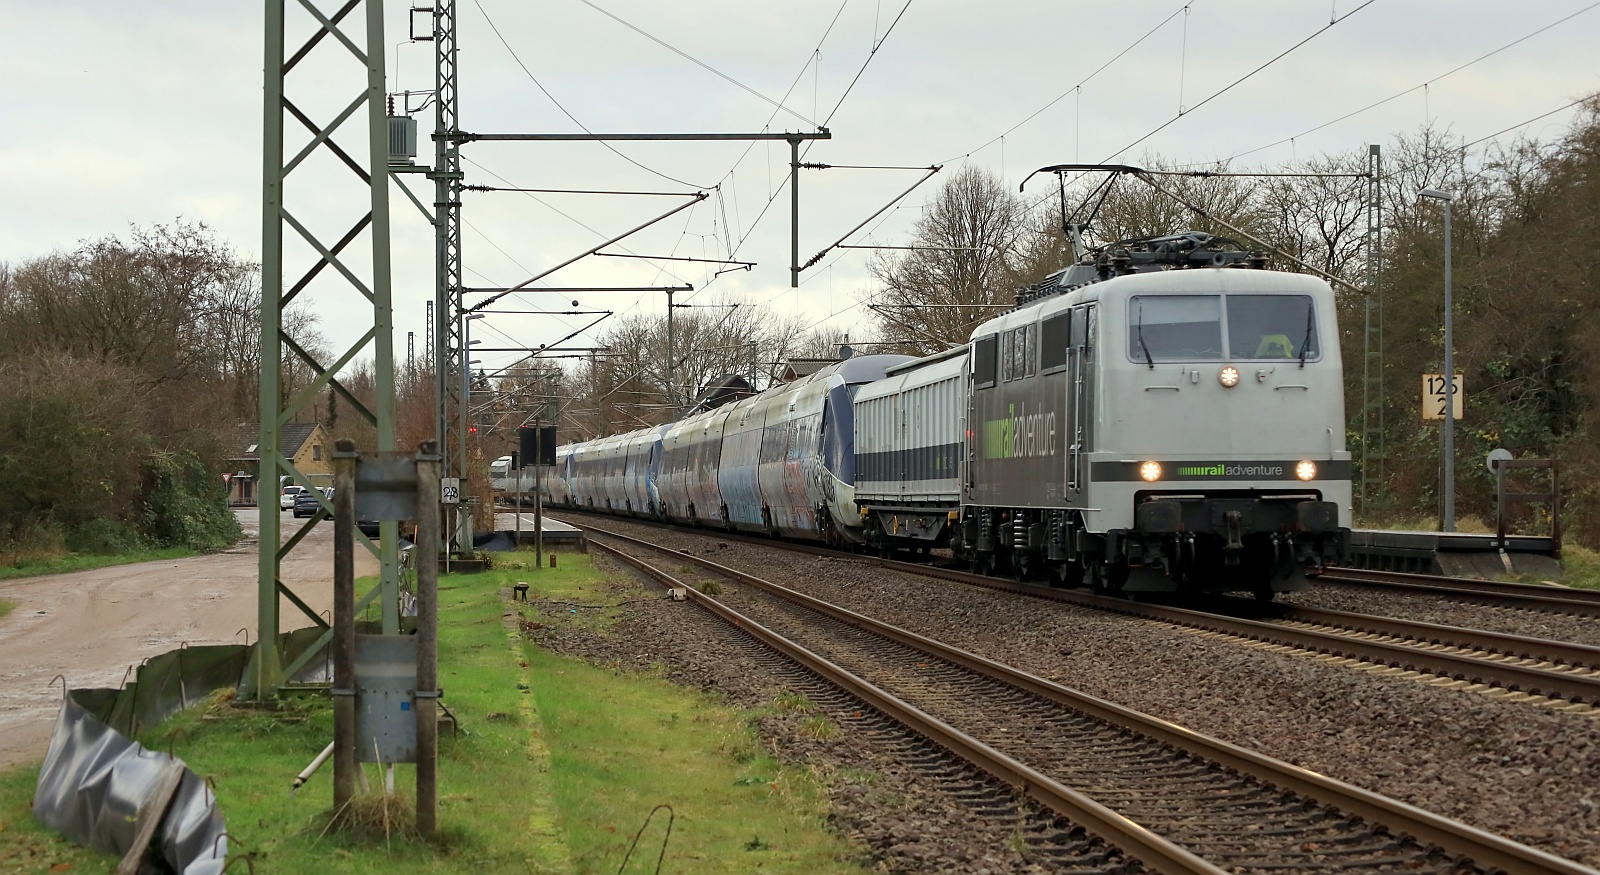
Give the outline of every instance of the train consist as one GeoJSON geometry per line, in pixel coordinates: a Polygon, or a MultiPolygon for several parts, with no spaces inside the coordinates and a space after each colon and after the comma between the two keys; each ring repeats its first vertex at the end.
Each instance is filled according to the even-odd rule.
{"type": "Polygon", "coordinates": [[[1016,308],[977,327],[967,345],[921,359],[882,355],[846,359],[800,379],[667,425],[559,447],[555,471],[545,479],[546,501],[563,506],[890,551],[943,548],[978,570],[1114,592],[1252,592],[1262,598],[1306,587],[1308,573],[1340,560],[1348,544],[1351,464],[1344,446],[1343,382],[1332,290],[1318,278],[1266,269],[1266,258],[1209,235],[1190,233],[1105,246],[1018,295],[1016,308]]]}

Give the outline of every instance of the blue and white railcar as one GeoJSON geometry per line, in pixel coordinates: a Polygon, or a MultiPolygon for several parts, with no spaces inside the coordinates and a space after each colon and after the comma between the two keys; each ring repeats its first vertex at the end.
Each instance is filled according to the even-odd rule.
{"type": "Polygon", "coordinates": [[[767,411],[771,401],[771,393],[763,393],[740,400],[727,408],[718,474],[720,492],[730,527],[744,531],[764,532],[769,530],[762,498],[758,475],[767,411]]]}
{"type": "Polygon", "coordinates": [[[669,426],[663,440],[664,450],[657,485],[663,507],[668,518],[685,524],[723,527],[726,523],[717,475],[720,462],[723,427],[728,415],[726,407],[688,417],[669,426]]]}
{"type": "Polygon", "coordinates": [[[557,446],[555,457],[556,463],[543,479],[544,498],[547,504],[558,506],[568,506],[571,502],[571,478],[572,444],[557,446]]]}
{"type": "Polygon", "coordinates": [[[898,355],[868,355],[842,361],[770,391],[757,476],[763,500],[773,533],[836,542],[860,543],[863,537],[859,512],[855,505],[856,457],[853,398],[863,387],[882,379],[888,369],[912,359],[898,355]]]}
{"type": "Polygon", "coordinates": [[[856,466],[855,503],[860,509],[865,541],[883,551],[907,546],[923,550],[948,543],[961,498],[960,466],[964,441],[969,350],[962,346],[888,369],[884,379],[862,387],[854,400],[856,466]]]}

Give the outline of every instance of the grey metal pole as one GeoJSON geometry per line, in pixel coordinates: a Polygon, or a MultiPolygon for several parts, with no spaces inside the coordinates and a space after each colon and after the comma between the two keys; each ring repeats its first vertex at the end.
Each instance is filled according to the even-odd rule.
{"type": "Polygon", "coordinates": [[[1453,440],[1455,395],[1453,361],[1453,308],[1452,287],[1451,218],[1452,200],[1446,199],[1444,205],[1444,372],[1446,400],[1443,424],[1444,481],[1443,490],[1444,495],[1443,528],[1444,532],[1455,532],[1455,496],[1453,440]]]}
{"type": "Polygon", "coordinates": [[[1442,460],[1441,491],[1443,495],[1441,530],[1447,532],[1455,531],[1454,449],[1453,444],[1455,396],[1453,350],[1453,307],[1451,261],[1451,209],[1455,194],[1436,189],[1425,189],[1418,192],[1419,197],[1441,201],[1444,208],[1444,332],[1443,377],[1445,388],[1445,403],[1442,426],[1442,460]]]}
{"type": "Polygon", "coordinates": [[[667,348],[666,385],[668,400],[668,408],[671,418],[676,419],[678,410],[676,396],[674,390],[675,366],[675,343],[673,290],[669,288],[666,292],[667,296],[667,348]]]}
{"type": "Polygon", "coordinates": [[[535,447],[536,452],[534,462],[536,483],[535,496],[535,530],[536,568],[542,568],[543,563],[542,548],[542,462],[543,455],[542,446],[542,419],[536,424],[535,447]]]}
{"type": "Polygon", "coordinates": [[[437,733],[436,704],[438,696],[437,635],[438,611],[438,564],[431,558],[437,555],[439,538],[439,482],[440,478],[438,448],[433,442],[424,442],[417,457],[417,497],[419,525],[417,551],[424,559],[417,564],[418,655],[415,708],[417,747],[417,825],[422,836],[430,838],[437,834],[436,808],[437,790],[437,733]]]}
{"type": "MultiPolygon", "coordinates": [[[[371,184],[372,297],[373,295],[375,403],[377,450],[390,453],[396,449],[395,411],[397,406],[394,370],[390,212],[389,207],[388,120],[385,104],[386,88],[385,52],[369,50],[367,104],[371,184]]],[[[386,521],[380,523],[379,549],[382,633],[400,633],[398,522],[386,521]]],[[[384,4],[370,0],[366,4],[367,46],[384,46],[384,4]]]]}
{"type": "Polygon", "coordinates": [[[799,283],[798,278],[800,273],[798,232],[799,202],[798,182],[799,174],[799,147],[802,139],[790,137],[791,153],[791,242],[792,246],[791,263],[791,288],[798,288],[799,283]]]}
{"type": "Polygon", "coordinates": [[[458,501],[455,507],[455,539],[457,546],[464,554],[470,551],[471,543],[467,535],[466,520],[468,516],[465,503],[467,479],[467,441],[470,400],[470,320],[464,309],[459,312],[458,335],[461,339],[460,360],[462,378],[458,420],[458,450],[456,467],[460,488],[457,495],[458,501]]]}
{"type": "Polygon", "coordinates": [[[354,475],[356,452],[352,441],[342,440],[337,443],[333,458],[335,473],[334,516],[334,588],[332,653],[333,663],[332,695],[334,710],[334,809],[336,818],[343,816],[344,808],[353,796],[358,765],[355,748],[355,722],[356,718],[354,656],[355,642],[355,607],[353,562],[354,540],[354,475]]]}
{"type": "Polygon", "coordinates": [[[260,341],[261,363],[258,402],[260,429],[257,472],[257,495],[259,522],[257,610],[257,642],[250,669],[239,694],[241,699],[264,699],[276,694],[283,664],[278,648],[280,594],[277,589],[280,541],[279,476],[284,467],[280,449],[280,393],[282,266],[282,210],[283,116],[284,0],[265,0],[263,145],[262,256],[262,312],[260,341]]]}

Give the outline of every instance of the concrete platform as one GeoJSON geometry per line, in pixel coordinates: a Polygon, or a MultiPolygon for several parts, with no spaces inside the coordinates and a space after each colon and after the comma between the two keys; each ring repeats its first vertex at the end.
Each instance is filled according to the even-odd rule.
{"type": "MultiPolygon", "coordinates": [[[[520,543],[518,539],[518,514],[514,512],[498,512],[494,514],[495,526],[493,537],[482,544],[475,544],[475,548],[490,551],[515,549],[517,545],[532,546],[535,540],[533,512],[523,511],[520,515],[520,543]]],[[[587,540],[583,531],[565,522],[546,517],[542,518],[543,544],[546,550],[557,549],[576,549],[581,552],[587,552],[587,540]]]]}
{"type": "Polygon", "coordinates": [[[1554,557],[1559,545],[1553,538],[1545,536],[1508,535],[1502,552],[1497,535],[1481,533],[1385,530],[1352,530],[1350,564],[1358,568],[1467,577],[1488,577],[1508,573],[1526,573],[1554,579],[1560,577],[1560,566],[1554,557]]]}

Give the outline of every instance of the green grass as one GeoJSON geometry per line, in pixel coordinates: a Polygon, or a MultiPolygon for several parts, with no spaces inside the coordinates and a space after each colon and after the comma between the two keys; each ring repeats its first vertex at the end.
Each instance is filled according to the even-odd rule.
{"type": "Polygon", "coordinates": [[[5,566],[0,566],[0,580],[65,573],[158,560],[168,560],[197,555],[195,551],[183,548],[162,548],[115,554],[82,554],[74,553],[44,558],[26,558],[5,566]]]}
{"type": "Polygon", "coordinates": [[[552,786],[577,873],[615,873],[631,841],[655,805],[670,805],[676,819],[667,838],[665,811],[647,828],[626,872],[650,872],[665,839],[670,870],[690,872],[862,872],[852,861],[862,854],[825,830],[826,800],[810,773],[782,765],[764,752],[745,714],[651,677],[630,676],[556,657],[530,644],[524,648],[537,681],[533,692],[550,742],[552,786]]]}
{"type": "Polygon", "coordinates": [[[0,619],[4,619],[15,607],[16,603],[12,601],[4,599],[0,599],[0,619]]]}
{"type": "Polygon", "coordinates": [[[1591,589],[1600,589],[1600,552],[1572,544],[1563,545],[1561,562],[1564,573],[1561,582],[1569,586],[1591,589]]]}
{"type": "MultiPolygon", "coordinates": [[[[649,675],[623,674],[548,653],[506,628],[499,588],[527,579],[534,595],[570,603],[561,614],[518,605],[534,622],[580,624],[603,634],[618,613],[615,597],[584,556],[564,555],[560,571],[516,567],[518,559],[500,560],[495,572],[441,578],[441,686],[465,733],[441,736],[438,843],[427,843],[397,835],[325,833],[331,799],[331,765],[291,798],[291,779],[331,738],[331,706],[323,699],[292,700],[274,713],[235,708],[226,692],[143,735],[147,746],[174,750],[201,775],[213,778],[235,853],[252,852],[259,872],[376,873],[512,872],[517,873],[616,873],[632,838],[657,804],[670,804],[677,818],[667,839],[665,811],[650,824],[624,872],[652,872],[664,838],[667,842],[665,872],[857,872],[858,850],[825,830],[825,796],[807,772],[784,767],[764,754],[747,714],[649,675]]],[[[37,768],[0,772],[0,873],[45,871],[64,862],[74,871],[106,871],[114,860],[74,847],[37,824],[27,810],[37,768]]],[[[410,797],[415,772],[401,765],[395,779],[403,797],[410,797]]],[[[369,765],[368,776],[376,789],[379,772],[369,765]]]]}
{"type": "MultiPolygon", "coordinates": [[[[625,872],[652,872],[664,838],[667,842],[666,870],[692,872],[859,872],[860,851],[825,830],[827,804],[823,790],[808,771],[785,766],[768,755],[752,728],[752,715],[652,676],[625,673],[561,657],[526,642],[520,646],[532,676],[532,696],[549,743],[551,786],[577,873],[615,873],[634,838],[656,805],[669,805],[676,818],[668,838],[664,810],[647,826],[625,872]]],[[[613,591],[583,556],[561,557],[570,575],[518,567],[519,554],[494,557],[505,587],[522,580],[530,583],[530,598],[560,602],[554,614],[534,603],[516,606],[530,622],[574,624],[605,635],[619,611],[611,606],[620,601],[662,597],[652,590],[613,591]]],[[[802,698],[788,706],[809,706],[802,698]]]]}
{"type": "Polygon", "coordinates": [[[30,805],[38,773],[38,765],[0,770],[0,875],[29,875],[53,871],[94,872],[110,871],[115,862],[113,858],[80,847],[39,823],[32,815],[30,805]],[[51,870],[63,864],[70,870],[51,870]]]}

